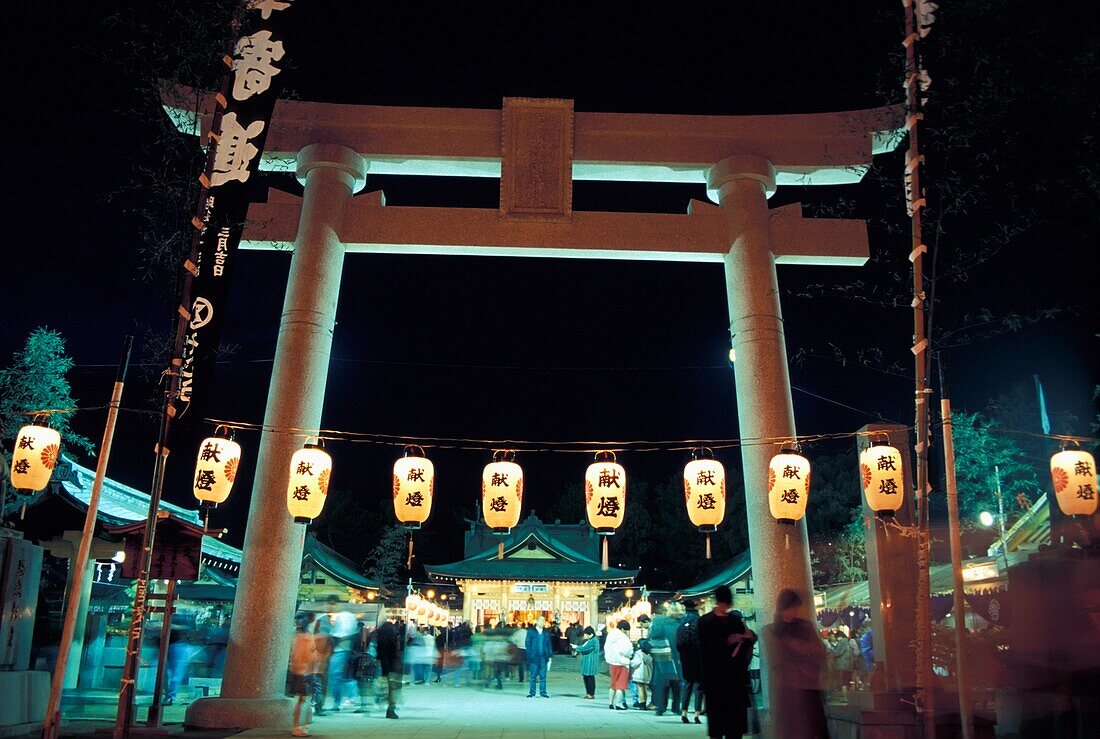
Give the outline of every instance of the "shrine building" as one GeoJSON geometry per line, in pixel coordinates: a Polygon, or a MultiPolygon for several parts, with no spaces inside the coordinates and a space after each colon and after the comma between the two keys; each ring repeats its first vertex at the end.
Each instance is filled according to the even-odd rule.
{"type": "Polygon", "coordinates": [[[522,622],[531,623],[540,615],[552,622],[594,625],[598,622],[598,598],[607,587],[631,584],[638,574],[638,569],[600,568],[599,537],[587,524],[546,524],[531,513],[504,539],[503,558],[499,556],[499,540],[483,522],[471,521],[465,536],[464,559],[450,564],[424,566],[428,574],[437,583],[457,586],[463,594],[462,618],[473,626],[490,626],[498,622],[513,624],[522,622]]]}

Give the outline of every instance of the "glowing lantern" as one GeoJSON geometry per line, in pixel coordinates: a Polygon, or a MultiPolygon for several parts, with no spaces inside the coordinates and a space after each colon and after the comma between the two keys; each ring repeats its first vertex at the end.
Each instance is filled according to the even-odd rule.
{"type": "Polygon", "coordinates": [[[393,470],[393,503],[397,520],[409,530],[419,529],[428,518],[431,511],[434,488],[434,464],[424,456],[424,450],[418,446],[407,446],[404,451],[404,455],[395,462],[393,470]]]}
{"type": "Polygon", "coordinates": [[[882,518],[892,517],[904,502],[903,460],[901,452],[896,448],[885,443],[875,444],[871,444],[860,453],[860,475],[866,501],[869,508],[882,518]]]}
{"type": "Polygon", "coordinates": [[[308,524],[322,512],[326,500],[331,479],[332,463],[331,457],[323,448],[323,441],[318,438],[316,444],[307,442],[302,449],[295,452],[290,463],[290,474],[287,492],[287,504],[290,512],[296,522],[308,524]]]}
{"type": "Polygon", "coordinates": [[[692,523],[702,532],[706,534],[706,558],[711,559],[710,535],[724,519],[726,496],[725,473],[723,465],[713,458],[713,453],[709,448],[693,449],[692,460],[685,466],[683,481],[688,516],[692,523]]]}
{"type": "Polygon", "coordinates": [[[60,448],[60,433],[46,425],[47,416],[41,415],[35,417],[31,424],[24,426],[19,430],[13,450],[11,469],[11,479],[13,487],[18,491],[27,494],[44,489],[48,483],[58,460],[60,448]]]}
{"type": "Polygon", "coordinates": [[[197,457],[195,477],[193,485],[193,493],[202,506],[213,508],[227,499],[231,491],[237,474],[242,449],[232,438],[232,432],[224,425],[215,430],[215,436],[205,438],[200,445],[197,457]]]}
{"type": "Polygon", "coordinates": [[[607,537],[614,534],[615,530],[621,525],[625,514],[626,490],[626,470],[616,462],[615,452],[598,452],[596,456],[596,461],[587,468],[585,479],[586,511],[590,525],[602,536],[602,570],[608,570],[608,546],[607,537]]]}
{"type": "Polygon", "coordinates": [[[410,618],[414,617],[421,601],[420,597],[415,594],[408,594],[405,600],[405,606],[407,613],[407,617],[410,618]]]}
{"type": "Polygon", "coordinates": [[[652,617],[652,606],[650,602],[645,600],[636,602],[631,608],[631,612],[634,620],[638,620],[643,616],[652,617]]]}
{"type": "Polygon", "coordinates": [[[505,535],[519,523],[523,492],[523,470],[514,460],[515,452],[499,450],[494,452],[494,461],[484,467],[482,483],[482,503],[485,522],[492,530],[494,534],[505,535]]]}
{"type": "Polygon", "coordinates": [[[1053,485],[1059,507],[1066,516],[1089,516],[1097,512],[1097,471],[1093,455],[1080,449],[1064,449],[1052,456],[1050,464],[1053,485]]]}
{"type": "Polygon", "coordinates": [[[768,494],[771,513],[780,523],[793,525],[804,516],[810,490],[811,476],[811,467],[809,461],[799,453],[800,449],[797,445],[785,447],[769,463],[768,484],[768,494]]]}

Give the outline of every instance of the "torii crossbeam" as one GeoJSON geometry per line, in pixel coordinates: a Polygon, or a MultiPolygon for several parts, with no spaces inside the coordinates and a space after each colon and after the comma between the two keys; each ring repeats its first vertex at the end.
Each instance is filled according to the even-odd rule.
{"type": "MultiPolygon", "coordinates": [[[[795,436],[776,264],[856,266],[869,257],[863,221],[803,219],[798,204],[770,210],[766,201],[778,186],[858,183],[876,155],[890,150],[901,140],[901,107],[823,114],[766,116],[703,116],[576,113],[570,100],[506,98],[501,110],[398,108],[282,101],[275,108],[262,165],[268,171],[294,171],[304,186],[303,198],[272,191],[269,202],[251,206],[242,248],[294,250],[265,418],[265,428],[319,428],[344,252],[485,255],[721,262],[725,267],[741,438],[748,440],[795,436]],[[381,191],[352,197],[364,188],[369,173],[500,178],[499,209],[388,207],[381,191]],[[692,200],[683,214],[577,212],[572,209],[573,180],[705,183],[713,204],[692,200]]],[[[303,534],[286,513],[283,500],[289,462],[298,442],[293,436],[265,431],[261,441],[221,698],[196,700],[187,711],[188,726],[270,726],[287,710],[281,699],[289,648],[285,628],[295,607],[303,534]]],[[[769,622],[779,590],[813,591],[804,523],[786,535],[771,521],[765,484],[772,446],[752,443],[741,447],[758,622],[769,622]]],[[[207,102],[198,117],[165,105],[182,130],[207,134],[212,106],[207,102]]]]}

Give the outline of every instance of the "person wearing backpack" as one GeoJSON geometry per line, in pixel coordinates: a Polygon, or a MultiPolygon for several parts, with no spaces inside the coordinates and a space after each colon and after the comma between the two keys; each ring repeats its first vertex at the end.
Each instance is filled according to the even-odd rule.
{"type": "Polygon", "coordinates": [[[685,615],[676,633],[676,648],[680,657],[682,673],[681,696],[681,719],[684,724],[689,723],[688,710],[693,691],[695,695],[694,722],[699,725],[703,701],[703,692],[701,682],[701,671],[698,628],[699,616],[696,603],[691,600],[684,601],[685,615]]]}

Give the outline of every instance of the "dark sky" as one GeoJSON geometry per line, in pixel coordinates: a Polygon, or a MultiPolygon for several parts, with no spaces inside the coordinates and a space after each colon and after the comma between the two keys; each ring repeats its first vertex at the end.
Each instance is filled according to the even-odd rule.
{"type": "MultiPolygon", "coordinates": [[[[726,355],[728,318],[721,266],[662,263],[353,255],[346,260],[323,426],[330,428],[422,436],[556,440],[724,438],[737,436],[736,403],[726,355]]],[[[287,45],[297,64],[287,80],[303,99],[349,103],[499,108],[502,96],[571,97],[579,111],[733,114],[815,112],[871,107],[887,102],[876,89],[899,39],[901,3],[790,3],[665,5],[605,4],[584,11],[568,4],[405,4],[300,2],[301,34],[287,45]]],[[[145,325],[166,332],[173,317],[163,290],[138,278],[141,244],[137,220],[105,197],[129,182],[142,123],[125,114],[133,106],[134,86],[109,60],[111,50],[95,8],[51,8],[25,20],[25,31],[51,47],[9,64],[9,179],[0,356],[8,357],[36,325],[61,330],[76,363],[74,393],[85,406],[106,401],[124,333],[139,331],[139,359],[145,325]]],[[[990,398],[1041,374],[1052,410],[1092,416],[1091,391],[1096,382],[1094,301],[1066,294],[1064,258],[1083,253],[1083,236],[1068,223],[1029,237],[974,273],[967,289],[952,291],[947,316],[986,306],[999,312],[1072,302],[1079,313],[951,353],[956,405],[978,409],[990,398]]],[[[224,340],[239,347],[219,368],[211,415],[261,422],[289,259],[285,254],[241,252],[224,340]]],[[[795,411],[799,433],[847,432],[882,417],[911,423],[912,380],[820,358],[791,367],[793,385],[837,401],[832,404],[796,390],[795,411]]],[[[788,349],[827,353],[829,345],[878,348],[910,370],[910,312],[830,299],[784,297],[788,349]]],[[[580,182],[574,186],[574,209],[683,213],[689,198],[705,199],[704,187],[580,182]]],[[[390,205],[448,205],[496,208],[499,183],[487,180],[374,177],[366,190],[383,189],[390,205]]],[[[393,447],[334,444],[335,487],[372,506],[387,498],[393,447]]],[[[155,424],[147,415],[122,415],[110,475],[141,488],[151,475],[155,424]]],[[[435,450],[440,506],[473,506],[487,452],[435,450]]],[[[587,456],[545,452],[522,457],[534,506],[545,509],[566,484],[581,479],[587,456]]],[[[657,483],[678,472],[686,458],[679,452],[625,455],[628,473],[657,483]]],[[[805,285],[853,277],[854,270],[781,268],[780,286],[797,294],[805,285]]],[[[251,479],[246,473],[220,516],[233,542],[241,539],[251,479]]],[[[193,450],[174,449],[167,498],[186,504],[193,450]]],[[[908,237],[871,230],[874,252],[908,253],[908,237]]],[[[123,405],[149,409],[152,389],[136,372],[123,405]]],[[[73,423],[98,442],[103,416],[89,411],[73,423]]],[[[772,205],[830,194],[780,190],[772,205]]],[[[258,437],[244,435],[245,468],[254,463],[258,437]]],[[[883,157],[884,176],[900,180],[899,157],[883,157]]],[[[858,200],[878,190],[846,188],[835,196],[858,200]]],[[[899,201],[863,206],[870,212],[901,211],[899,201]]],[[[728,464],[740,465],[735,450],[719,453],[728,464]]],[[[849,449],[847,441],[819,451],[849,449]]]]}

